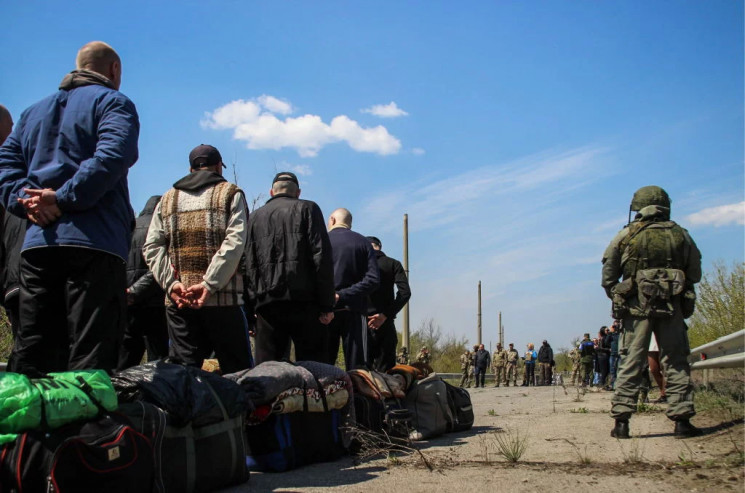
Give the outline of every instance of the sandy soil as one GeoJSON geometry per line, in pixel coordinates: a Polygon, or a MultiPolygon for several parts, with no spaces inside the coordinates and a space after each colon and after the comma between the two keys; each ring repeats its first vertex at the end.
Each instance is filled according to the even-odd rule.
{"type": "Polygon", "coordinates": [[[745,450],[743,423],[723,423],[722,416],[706,413],[697,415],[692,422],[706,431],[703,437],[682,440],[672,437],[673,423],[664,416],[664,404],[650,412],[636,415],[631,422],[632,439],[620,441],[609,436],[614,421],[608,415],[611,394],[607,392],[588,392],[580,397],[574,387],[533,387],[470,389],[476,415],[473,430],[451,434],[416,444],[433,470],[428,469],[418,454],[403,455],[394,460],[383,457],[357,462],[350,456],[332,463],[319,464],[283,473],[254,473],[247,484],[223,491],[233,493],[248,491],[295,492],[341,491],[348,492],[472,492],[513,491],[631,492],[648,490],[657,492],[708,491],[744,491],[744,467],[731,465],[736,446],[745,450]],[[517,463],[510,463],[496,452],[494,436],[498,434],[527,434],[527,449],[517,463]]]}

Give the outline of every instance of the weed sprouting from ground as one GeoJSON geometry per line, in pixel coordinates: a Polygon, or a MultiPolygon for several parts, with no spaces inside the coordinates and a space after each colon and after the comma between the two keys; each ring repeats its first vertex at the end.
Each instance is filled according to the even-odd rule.
{"type": "Polygon", "coordinates": [[[576,390],[576,395],[573,400],[575,402],[581,402],[583,401],[586,390],[584,387],[578,386],[574,389],[576,390]]]}
{"type": "Polygon", "coordinates": [[[493,409],[489,409],[487,412],[488,415],[491,416],[496,416],[496,411],[493,409]]]}
{"type": "Polygon", "coordinates": [[[638,402],[637,405],[637,413],[658,413],[664,411],[661,407],[642,402],[638,402]]]}
{"type": "Polygon", "coordinates": [[[635,437],[629,441],[628,451],[626,450],[621,441],[617,439],[625,463],[632,464],[637,464],[643,462],[645,459],[644,455],[645,447],[645,442],[635,437]]]}
{"type": "Polygon", "coordinates": [[[528,435],[517,430],[505,430],[504,432],[493,434],[497,453],[510,462],[518,462],[520,459],[527,449],[528,445],[528,435]]]}
{"type": "Polygon", "coordinates": [[[587,465],[592,463],[592,459],[591,455],[587,452],[588,444],[585,444],[582,450],[578,445],[571,441],[565,438],[564,440],[573,448],[578,457],[579,464],[587,465]]]}
{"type": "Polygon", "coordinates": [[[571,413],[578,413],[585,414],[589,413],[588,409],[584,407],[579,407],[581,408],[571,409],[568,411],[571,413]]]}

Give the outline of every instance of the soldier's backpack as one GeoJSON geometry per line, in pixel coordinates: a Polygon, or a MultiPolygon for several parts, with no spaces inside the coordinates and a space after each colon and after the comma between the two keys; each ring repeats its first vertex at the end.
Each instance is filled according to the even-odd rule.
{"type": "Polygon", "coordinates": [[[614,298],[614,311],[619,304],[618,314],[623,314],[624,306],[631,315],[642,317],[670,317],[674,314],[673,298],[683,293],[685,286],[685,273],[681,270],[690,249],[686,231],[671,220],[659,222],[635,222],[630,225],[628,235],[621,240],[620,247],[625,259],[624,273],[625,281],[617,286],[613,293],[620,298],[614,298]],[[638,303],[626,304],[622,303],[635,295],[638,303]]]}
{"type": "Polygon", "coordinates": [[[147,438],[135,430],[127,418],[115,412],[89,421],[78,421],[50,431],[34,430],[19,434],[15,440],[0,449],[0,489],[4,493],[41,493],[54,492],[58,493],[98,491],[110,493],[148,492],[152,489],[153,471],[153,460],[151,444],[147,438]]]}
{"type": "Polygon", "coordinates": [[[404,401],[405,407],[413,413],[413,427],[415,431],[410,435],[413,440],[420,440],[438,436],[453,429],[454,419],[453,414],[448,404],[448,397],[447,386],[438,375],[432,374],[416,383],[409,391],[404,401]]]}
{"type": "Polygon", "coordinates": [[[474,415],[472,403],[469,392],[465,389],[451,385],[445,382],[448,398],[448,403],[453,416],[453,424],[452,431],[456,432],[470,429],[473,425],[474,421],[474,415]]]}

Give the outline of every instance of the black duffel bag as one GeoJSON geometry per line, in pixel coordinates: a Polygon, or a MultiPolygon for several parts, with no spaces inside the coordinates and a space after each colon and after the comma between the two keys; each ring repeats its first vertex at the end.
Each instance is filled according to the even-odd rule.
{"type": "Polygon", "coordinates": [[[135,430],[127,417],[115,413],[111,413],[90,421],[79,421],[51,431],[34,430],[19,434],[15,441],[7,444],[0,451],[0,488],[3,492],[44,493],[48,492],[65,493],[88,492],[122,493],[151,491],[153,478],[153,458],[150,440],[135,430]]]}

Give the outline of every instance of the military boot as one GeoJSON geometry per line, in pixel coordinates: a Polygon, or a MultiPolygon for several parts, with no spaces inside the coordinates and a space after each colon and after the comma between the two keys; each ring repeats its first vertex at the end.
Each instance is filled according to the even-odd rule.
{"type": "Polygon", "coordinates": [[[691,437],[700,436],[704,433],[702,430],[692,425],[688,419],[684,419],[675,421],[674,436],[677,438],[687,438],[691,437]]]}
{"type": "Polygon", "coordinates": [[[629,430],[629,424],[628,420],[619,420],[618,418],[615,422],[615,425],[611,432],[611,437],[619,439],[630,439],[629,430]]]}

